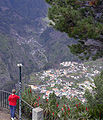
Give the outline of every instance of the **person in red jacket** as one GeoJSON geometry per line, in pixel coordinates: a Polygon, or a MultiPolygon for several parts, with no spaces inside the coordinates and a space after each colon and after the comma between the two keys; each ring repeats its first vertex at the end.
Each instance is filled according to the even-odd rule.
{"type": "Polygon", "coordinates": [[[9,103],[11,116],[11,120],[14,120],[15,113],[17,101],[20,97],[17,95],[15,95],[16,91],[17,90],[13,89],[12,92],[11,96],[10,94],[8,98],[9,103]]]}

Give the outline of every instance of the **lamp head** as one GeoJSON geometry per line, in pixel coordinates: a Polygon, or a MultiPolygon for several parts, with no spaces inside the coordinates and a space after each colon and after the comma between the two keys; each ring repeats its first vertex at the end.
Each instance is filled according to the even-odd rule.
{"type": "Polygon", "coordinates": [[[23,65],[21,63],[16,65],[19,67],[22,67],[23,65]]]}

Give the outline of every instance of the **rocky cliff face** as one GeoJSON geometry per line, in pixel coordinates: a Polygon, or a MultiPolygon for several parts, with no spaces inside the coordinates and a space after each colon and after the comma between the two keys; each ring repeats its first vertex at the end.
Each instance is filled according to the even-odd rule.
{"type": "Polygon", "coordinates": [[[48,28],[48,20],[46,20],[47,12],[47,5],[44,0],[0,0],[0,59],[1,67],[0,65],[1,69],[3,64],[5,71],[2,77],[2,71],[1,70],[0,76],[1,76],[0,80],[1,82],[4,78],[5,80],[3,81],[12,81],[10,82],[18,81],[18,74],[17,63],[21,62],[23,65],[23,74],[28,75],[33,71],[37,71],[43,69],[48,69],[48,67],[54,66],[63,61],[68,60],[76,59],[70,53],[68,47],[67,49],[67,45],[71,43],[66,35],[62,33],[54,31],[50,26],[48,28]]]}

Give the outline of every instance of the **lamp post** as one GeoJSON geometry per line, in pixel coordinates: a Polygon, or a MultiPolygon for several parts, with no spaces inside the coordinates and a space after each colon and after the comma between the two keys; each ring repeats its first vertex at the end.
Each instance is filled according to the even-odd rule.
{"type": "Polygon", "coordinates": [[[24,65],[20,64],[17,64],[17,65],[19,68],[19,97],[20,95],[19,104],[19,120],[21,120],[21,67],[24,65]]]}

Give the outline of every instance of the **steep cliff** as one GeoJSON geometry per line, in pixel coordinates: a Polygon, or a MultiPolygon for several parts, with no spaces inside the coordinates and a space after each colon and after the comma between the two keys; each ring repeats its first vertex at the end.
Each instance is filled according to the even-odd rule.
{"type": "MultiPolygon", "coordinates": [[[[49,26],[48,25],[49,20],[46,20],[47,12],[47,7],[48,7],[44,0],[0,0],[0,58],[1,63],[5,66],[5,71],[7,71],[3,73],[5,77],[3,78],[8,81],[17,82],[18,80],[18,69],[16,65],[21,62],[23,65],[23,75],[24,75],[28,76],[31,72],[36,71],[38,71],[42,69],[47,69],[50,67],[55,66],[60,62],[68,60],[73,60],[78,59],[73,57],[70,53],[69,49],[67,47],[68,43],[69,45],[70,43],[67,36],[63,33],[57,32],[53,30],[54,29],[49,26]],[[8,76],[8,80],[7,78],[6,76],[8,76]]],[[[1,77],[0,80],[2,81],[1,77]]],[[[72,42],[74,42],[73,39],[72,42]]]]}

